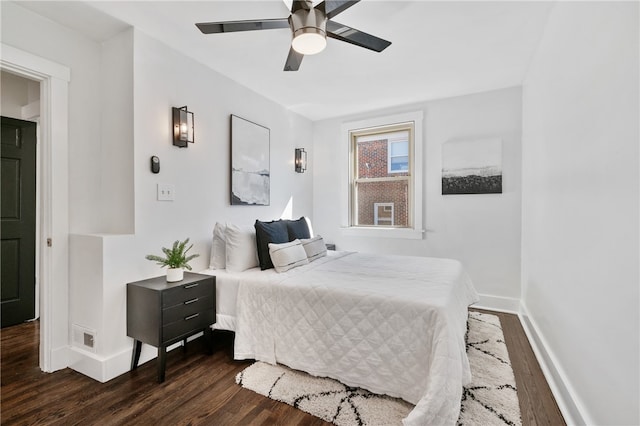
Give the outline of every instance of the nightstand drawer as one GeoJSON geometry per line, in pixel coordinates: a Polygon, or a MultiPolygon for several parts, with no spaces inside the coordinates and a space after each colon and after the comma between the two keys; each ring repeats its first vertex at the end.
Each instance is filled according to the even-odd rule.
{"type": "Polygon", "coordinates": [[[165,308],[184,303],[186,301],[192,300],[199,297],[212,296],[213,292],[213,278],[202,280],[197,282],[193,282],[182,285],[166,290],[162,294],[162,307],[165,308]]]}
{"type": "Polygon", "coordinates": [[[181,304],[170,307],[163,310],[163,326],[174,322],[197,313],[206,311],[214,308],[213,303],[213,298],[209,296],[202,297],[195,297],[181,303],[181,304]]]}
{"type": "Polygon", "coordinates": [[[194,330],[203,329],[209,326],[215,322],[214,317],[214,310],[212,309],[202,312],[197,312],[182,318],[172,323],[165,325],[162,329],[163,339],[162,337],[163,344],[175,339],[179,339],[183,336],[193,334],[194,330]]]}

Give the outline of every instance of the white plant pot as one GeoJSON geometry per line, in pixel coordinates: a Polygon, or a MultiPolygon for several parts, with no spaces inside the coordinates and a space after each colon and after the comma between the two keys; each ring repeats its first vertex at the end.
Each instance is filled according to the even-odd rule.
{"type": "Polygon", "coordinates": [[[183,278],[183,272],[184,272],[182,268],[168,268],[167,271],[167,282],[174,282],[181,281],[183,278]]]}

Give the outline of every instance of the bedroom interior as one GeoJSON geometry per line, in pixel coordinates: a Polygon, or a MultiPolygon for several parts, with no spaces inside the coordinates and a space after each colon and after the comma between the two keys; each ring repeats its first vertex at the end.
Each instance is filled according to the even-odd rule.
{"type": "MultiPolygon", "coordinates": [[[[516,376],[537,361],[566,424],[640,424],[639,171],[639,8],[637,2],[399,2],[363,1],[338,15],[339,21],[393,42],[380,54],[329,39],[325,51],[306,58],[297,73],[282,71],[291,37],[285,30],[202,35],[194,23],[287,16],[283,2],[194,2],[182,10],[177,2],[36,2],[1,1],[2,116],[29,119],[40,116],[38,282],[40,320],[27,337],[2,329],[3,376],[16,342],[27,342],[33,349],[26,359],[50,374],[29,371],[49,391],[55,392],[54,376],[80,381],[95,394],[104,391],[125,411],[121,393],[142,392],[157,403],[208,369],[219,372],[204,381],[218,391],[217,406],[232,396],[256,408],[241,418],[262,422],[282,418],[313,425],[314,418],[239,392],[232,378],[249,364],[232,362],[230,336],[219,331],[213,357],[200,352],[201,339],[167,354],[167,382],[155,384],[155,348],[143,344],[138,372],[129,374],[133,341],[126,335],[126,284],[165,273],[143,257],[171,241],[189,236],[199,257],[190,262],[195,272],[209,269],[213,227],[218,222],[250,227],[257,221],[309,217],[314,232],[339,250],[370,255],[399,255],[456,259],[464,266],[480,298],[471,308],[500,316],[516,376]],[[422,119],[416,139],[416,186],[413,234],[349,229],[349,174],[345,132],[355,124],[409,115],[422,119]],[[231,115],[268,129],[270,194],[262,206],[231,205],[231,115]],[[446,145],[489,140],[501,141],[501,194],[442,195],[443,157],[446,145]],[[172,108],[181,105],[193,113],[195,139],[185,150],[173,145],[172,108]],[[400,29],[420,22],[419,46],[406,40],[400,29]],[[158,201],[158,185],[169,185],[173,201],[158,201]],[[305,173],[298,173],[295,152],[304,146],[305,173]],[[163,163],[158,174],[150,170],[149,159],[155,156],[163,163]],[[83,332],[91,336],[90,348],[82,339],[83,332]]],[[[150,416],[179,416],[188,405],[150,416]]],[[[194,403],[202,400],[201,390],[193,390],[194,403]]],[[[522,410],[524,424],[531,424],[526,410],[522,410]]],[[[532,388],[544,386],[533,378],[532,388]]]]}

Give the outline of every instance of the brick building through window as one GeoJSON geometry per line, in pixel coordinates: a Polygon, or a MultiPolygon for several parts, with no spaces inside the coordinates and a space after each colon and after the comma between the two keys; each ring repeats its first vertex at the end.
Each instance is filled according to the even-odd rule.
{"type": "Polygon", "coordinates": [[[410,167],[411,129],[406,124],[404,128],[380,129],[374,132],[368,132],[354,135],[352,140],[355,145],[355,159],[352,194],[353,198],[353,223],[357,226],[410,227],[410,205],[411,201],[410,192],[411,179],[410,167]]]}

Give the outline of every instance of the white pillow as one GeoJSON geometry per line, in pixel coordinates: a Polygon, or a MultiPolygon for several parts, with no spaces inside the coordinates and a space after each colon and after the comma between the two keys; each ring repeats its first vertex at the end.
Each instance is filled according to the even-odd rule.
{"type": "Polygon", "coordinates": [[[322,237],[317,235],[316,237],[308,239],[302,239],[301,241],[309,262],[311,262],[320,258],[327,255],[327,251],[326,246],[322,237]]]}
{"type": "Polygon", "coordinates": [[[226,242],[226,269],[231,272],[241,272],[259,265],[257,251],[255,232],[254,227],[240,227],[232,224],[228,224],[225,232],[226,242]]]}
{"type": "Polygon", "coordinates": [[[225,234],[227,225],[217,222],[214,227],[211,253],[210,260],[210,269],[226,269],[226,238],[225,234]]]}
{"type": "Polygon", "coordinates": [[[309,263],[304,249],[300,240],[297,239],[291,242],[279,244],[273,243],[268,243],[270,256],[275,269],[278,273],[285,272],[295,267],[309,263]]]}
{"type": "Polygon", "coordinates": [[[307,224],[309,230],[309,234],[312,239],[314,236],[314,234],[310,218],[306,216],[304,216],[304,218],[307,224]]]}

